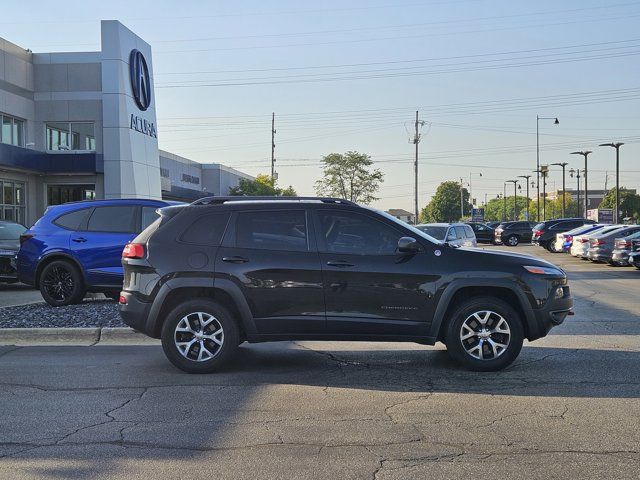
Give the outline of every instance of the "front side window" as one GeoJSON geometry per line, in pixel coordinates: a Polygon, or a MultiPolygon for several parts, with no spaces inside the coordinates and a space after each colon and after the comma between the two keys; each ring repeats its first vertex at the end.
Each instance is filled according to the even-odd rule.
{"type": "Polygon", "coordinates": [[[264,249],[293,251],[308,251],[306,216],[304,210],[296,210],[290,211],[281,210],[277,211],[263,211],[243,212],[238,214],[236,222],[236,242],[238,248],[264,249]]]}
{"type": "Polygon", "coordinates": [[[394,228],[382,222],[368,216],[353,212],[341,212],[319,211],[321,243],[324,243],[324,250],[333,253],[379,255],[391,255],[396,253],[398,241],[404,235],[394,228]]]}
{"type": "Polygon", "coordinates": [[[455,228],[451,227],[452,228],[449,228],[446,240],[449,241],[453,241],[457,239],[456,234],[455,228]]]}
{"type": "Polygon", "coordinates": [[[94,123],[88,122],[46,122],[46,142],[47,150],[56,151],[66,151],[70,150],[77,151],[95,151],[95,127],[94,123]]]}
{"type": "Polygon", "coordinates": [[[111,206],[97,207],[94,211],[89,219],[87,227],[87,231],[118,233],[127,233],[134,232],[134,220],[135,206],[131,205],[111,206]]]}

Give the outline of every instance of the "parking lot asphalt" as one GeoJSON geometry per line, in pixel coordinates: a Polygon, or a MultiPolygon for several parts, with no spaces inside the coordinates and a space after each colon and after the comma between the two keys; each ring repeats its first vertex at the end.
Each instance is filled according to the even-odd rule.
{"type": "Polygon", "coordinates": [[[158,345],[0,347],[0,478],[182,478],[197,479],[314,478],[349,479],[497,478],[596,478],[637,479],[640,466],[640,312],[636,304],[640,293],[640,270],[596,265],[527,245],[505,250],[538,255],[566,268],[576,301],[575,314],[544,339],[526,345],[513,366],[499,373],[475,373],[462,370],[449,360],[442,346],[384,343],[288,342],[242,346],[236,361],[222,373],[201,376],[182,374],[169,364],[158,345]]]}
{"type": "Polygon", "coordinates": [[[39,303],[43,301],[40,291],[33,288],[27,285],[20,283],[4,284],[0,283],[0,308],[5,307],[23,305],[34,303],[39,303]]]}

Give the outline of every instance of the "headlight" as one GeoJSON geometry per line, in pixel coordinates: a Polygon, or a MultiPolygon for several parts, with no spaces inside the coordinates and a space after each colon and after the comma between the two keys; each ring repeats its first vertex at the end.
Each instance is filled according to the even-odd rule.
{"type": "Polygon", "coordinates": [[[550,267],[530,266],[523,266],[527,271],[534,274],[546,275],[550,275],[565,276],[564,272],[557,268],[550,267]]]}

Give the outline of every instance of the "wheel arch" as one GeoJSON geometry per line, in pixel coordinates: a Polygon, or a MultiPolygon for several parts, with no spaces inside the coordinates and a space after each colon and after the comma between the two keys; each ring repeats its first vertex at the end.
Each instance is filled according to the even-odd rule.
{"type": "Polygon", "coordinates": [[[450,284],[442,295],[435,314],[432,326],[432,334],[437,340],[442,341],[451,315],[457,306],[473,297],[494,297],[500,299],[514,308],[522,320],[525,338],[529,338],[533,334],[531,324],[535,319],[531,307],[527,307],[528,301],[523,292],[516,290],[513,286],[506,282],[473,282],[461,281],[450,284]]]}
{"type": "Polygon", "coordinates": [[[62,260],[67,261],[73,265],[79,272],[85,287],[87,283],[83,268],[77,259],[70,254],[60,251],[53,251],[55,252],[48,253],[39,259],[36,268],[34,279],[34,285],[37,289],[41,288],[39,282],[41,273],[46,266],[55,261],[62,260]]]}
{"type": "Polygon", "coordinates": [[[147,333],[154,338],[160,338],[162,327],[167,315],[178,305],[186,300],[197,298],[202,298],[215,301],[228,310],[238,322],[238,326],[242,340],[251,339],[256,332],[255,326],[248,306],[237,286],[228,280],[216,280],[215,285],[209,280],[193,278],[189,279],[183,278],[170,280],[161,287],[147,319],[147,333]]]}

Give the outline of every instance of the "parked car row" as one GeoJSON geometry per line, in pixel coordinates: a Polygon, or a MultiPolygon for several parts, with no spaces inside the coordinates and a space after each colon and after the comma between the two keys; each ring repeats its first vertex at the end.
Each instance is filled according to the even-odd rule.
{"type": "Polygon", "coordinates": [[[590,230],[582,232],[568,232],[561,251],[568,252],[575,257],[599,263],[608,263],[614,266],[628,266],[633,265],[640,269],[640,225],[595,225],[590,230]]]}

